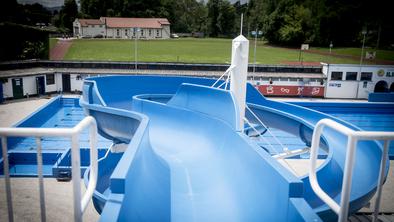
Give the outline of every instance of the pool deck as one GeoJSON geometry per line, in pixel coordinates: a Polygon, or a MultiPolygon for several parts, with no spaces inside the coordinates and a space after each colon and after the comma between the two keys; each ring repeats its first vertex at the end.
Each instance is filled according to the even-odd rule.
{"type": "MultiPolygon", "coordinates": [[[[37,178],[12,178],[11,180],[14,209],[14,217],[15,221],[40,221],[38,185],[37,178]]],[[[53,178],[45,178],[44,181],[46,200],[47,221],[73,221],[72,194],[72,182],[58,182],[53,178]]],[[[8,127],[13,125],[24,118],[49,101],[46,96],[41,98],[34,98],[10,101],[0,105],[0,127],[8,127]]],[[[394,161],[390,161],[390,172],[383,189],[381,212],[386,213],[394,213],[394,161]]],[[[7,221],[7,212],[5,192],[4,179],[0,177],[0,221],[7,221]]],[[[296,160],[287,160],[295,170],[297,175],[304,175],[307,171],[309,162],[306,160],[296,160]]],[[[84,215],[84,221],[98,221],[99,217],[91,202],[90,203],[84,215]]],[[[289,101],[329,101],[338,102],[338,100],[327,100],[304,98],[305,99],[285,98],[274,98],[274,100],[289,101]]],[[[373,201],[372,199],[371,208],[362,208],[361,212],[373,212],[373,201]]],[[[339,100],[345,102],[366,102],[366,100],[339,100]]],[[[84,186],[81,181],[81,189],[85,190],[84,186]]]]}

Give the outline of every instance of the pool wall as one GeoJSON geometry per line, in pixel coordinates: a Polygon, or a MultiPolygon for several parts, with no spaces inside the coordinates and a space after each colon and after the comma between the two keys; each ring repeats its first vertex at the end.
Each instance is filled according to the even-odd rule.
{"type": "MultiPolygon", "coordinates": [[[[57,96],[53,98],[48,102],[48,103],[26,117],[12,126],[13,127],[35,127],[40,126],[44,123],[51,117],[48,113],[53,113],[57,111],[62,104],[62,100],[64,100],[61,96],[57,96]]],[[[10,150],[19,142],[24,138],[16,137],[11,137],[7,139],[8,145],[8,149],[10,150]]]]}
{"type": "MultiPolygon", "coordinates": [[[[350,102],[289,102],[289,103],[301,106],[315,110],[334,116],[343,120],[364,130],[369,131],[381,131],[394,132],[394,103],[382,102],[366,102],[362,103],[358,102],[348,103],[350,102]]],[[[394,142],[391,142],[389,149],[389,159],[394,161],[394,142]]]]}
{"type": "Polygon", "coordinates": [[[351,103],[349,102],[333,102],[326,101],[322,102],[289,102],[289,103],[301,106],[312,109],[329,114],[334,113],[364,113],[385,114],[394,114],[394,103],[382,103],[364,102],[366,103],[356,102],[351,103]]]}

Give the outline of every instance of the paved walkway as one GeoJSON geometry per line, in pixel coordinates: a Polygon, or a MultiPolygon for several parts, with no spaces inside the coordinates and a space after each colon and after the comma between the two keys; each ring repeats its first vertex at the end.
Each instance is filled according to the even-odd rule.
{"type": "Polygon", "coordinates": [[[50,60],[62,60],[68,51],[68,50],[72,44],[72,39],[59,39],[59,40],[55,46],[50,50],[50,60]]]}

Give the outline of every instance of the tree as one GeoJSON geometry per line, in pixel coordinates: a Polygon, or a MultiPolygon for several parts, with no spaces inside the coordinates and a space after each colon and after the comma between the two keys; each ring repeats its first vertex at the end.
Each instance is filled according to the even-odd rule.
{"type": "Polygon", "coordinates": [[[283,16],[283,25],[278,31],[280,35],[280,42],[290,45],[295,45],[307,42],[311,42],[311,32],[312,24],[310,23],[312,19],[310,9],[306,8],[301,5],[294,5],[289,7],[289,11],[283,16]]]}
{"type": "Polygon", "coordinates": [[[208,10],[208,32],[211,37],[217,37],[219,33],[218,19],[219,15],[219,1],[221,0],[209,0],[207,4],[208,10]]]}
{"type": "Polygon", "coordinates": [[[218,30],[221,35],[228,36],[232,36],[235,32],[235,24],[237,16],[236,15],[236,11],[233,5],[232,5],[227,1],[219,1],[219,13],[217,19],[217,24],[218,30]]]}
{"type": "Polygon", "coordinates": [[[65,28],[69,30],[72,30],[74,20],[78,17],[78,9],[75,0],[66,0],[64,5],[60,11],[59,15],[60,23],[59,22],[60,27],[65,28]]]}

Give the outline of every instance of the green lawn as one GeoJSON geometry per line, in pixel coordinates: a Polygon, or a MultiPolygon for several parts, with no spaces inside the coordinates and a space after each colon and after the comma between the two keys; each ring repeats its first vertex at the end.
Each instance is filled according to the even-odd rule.
{"type": "MultiPolygon", "coordinates": [[[[198,63],[230,63],[231,55],[231,39],[218,39],[206,38],[202,39],[186,38],[179,39],[157,40],[138,40],[137,49],[138,47],[138,61],[151,62],[175,62],[198,63]]],[[[120,40],[98,39],[79,39],[74,41],[65,57],[66,60],[90,60],[113,61],[134,61],[134,40],[120,40]]],[[[287,62],[298,62],[299,58],[299,51],[288,49],[269,46],[260,40],[257,45],[256,62],[259,64],[284,64],[287,62]]],[[[314,62],[345,63],[358,63],[358,60],[307,53],[303,53],[303,61],[314,62]]],[[[254,43],[250,40],[250,53],[249,62],[253,63],[254,59],[253,54],[253,49],[254,43]]]]}
{"type": "MultiPolygon", "coordinates": [[[[360,48],[333,48],[332,51],[332,53],[334,53],[342,55],[350,55],[358,57],[360,57],[362,49],[360,48]]],[[[376,55],[376,59],[389,60],[394,60],[394,51],[392,50],[377,50],[376,55]]],[[[329,52],[329,49],[327,48],[314,48],[313,46],[312,50],[316,50],[324,52],[329,52]]],[[[364,51],[364,56],[367,51],[376,51],[373,49],[369,48],[365,48],[364,51]]]]}
{"type": "Polygon", "coordinates": [[[57,43],[58,41],[58,39],[54,38],[50,38],[49,41],[49,47],[50,51],[57,43]]]}

